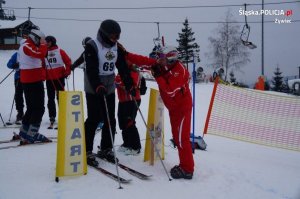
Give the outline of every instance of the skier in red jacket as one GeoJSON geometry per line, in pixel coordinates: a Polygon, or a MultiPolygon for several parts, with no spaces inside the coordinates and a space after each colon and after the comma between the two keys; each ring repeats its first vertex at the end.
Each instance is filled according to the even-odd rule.
{"type": "Polygon", "coordinates": [[[44,86],[43,82],[46,77],[46,72],[45,68],[43,64],[44,59],[47,53],[47,47],[45,44],[45,36],[40,30],[33,29],[29,34],[28,39],[20,46],[19,50],[20,60],[19,58],[20,68],[20,80],[23,86],[27,110],[26,111],[23,118],[22,123],[19,134],[25,142],[33,143],[37,141],[42,142],[50,142],[51,140],[39,133],[39,130],[43,115],[45,110],[44,105],[44,86]]]}
{"type": "Polygon", "coordinates": [[[192,179],[194,170],[194,163],[191,144],[190,143],[190,130],[192,106],[192,98],[189,86],[189,79],[190,75],[188,71],[178,59],[178,52],[176,48],[171,46],[167,46],[162,48],[159,54],[159,58],[157,61],[153,59],[127,52],[124,48],[124,54],[129,62],[139,65],[147,65],[151,66],[152,73],[158,84],[160,94],[165,105],[169,111],[170,121],[172,129],[172,135],[178,150],[180,162],[179,165],[174,166],[171,170],[171,176],[175,179],[181,178],[188,179],[192,179]]]}
{"type": "Polygon", "coordinates": [[[48,104],[47,104],[49,112],[50,124],[49,129],[53,128],[53,125],[55,121],[56,116],[56,112],[55,95],[56,95],[58,100],[58,92],[64,90],[65,82],[65,78],[69,76],[71,72],[70,68],[72,63],[70,58],[66,52],[62,49],[57,46],[56,42],[56,38],[53,36],[47,36],[45,39],[47,43],[48,49],[47,57],[45,59],[45,63],[47,68],[46,75],[46,84],[48,100],[48,104]]]}

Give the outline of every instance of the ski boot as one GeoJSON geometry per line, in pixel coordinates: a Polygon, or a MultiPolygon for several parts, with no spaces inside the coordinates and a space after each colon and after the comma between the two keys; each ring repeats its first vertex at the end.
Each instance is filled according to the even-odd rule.
{"type": "Polygon", "coordinates": [[[99,157],[99,158],[107,160],[107,161],[112,163],[115,164],[115,158],[117,162],[118,162],[118,161],[117,157],[116,159],[114,153],[111,149],[106,149],[104,150],[99,150],[97,153],[97,157],[99,157]]]}
{"type": "Polygon", "coordinates": [[[40,127],[39,123],[38,125],[31,125],[30,124],[29,129],[25,137],[25,141],[26,139],[29,143],[42,142],[51,142],[53,141],[47,138],[47,137],[42,134],[38,133],[40,127]]]}
{"type": "Polygon", "coordinates": [[[90,151],[89,151],[86,153],[87,163],[89,166],[97,167],[99,164],[99,163],[96,159],[94,154],[90,151]]]}
{"type": "Polygon", "coordinates": [[[183,170],[180,166],[177,165],[175,166],[171,169],[170,173],[173,179],[181,179],[179,178],[188,179],[192,179],[193,175],[193,173],[190,173],[183,170]]]}

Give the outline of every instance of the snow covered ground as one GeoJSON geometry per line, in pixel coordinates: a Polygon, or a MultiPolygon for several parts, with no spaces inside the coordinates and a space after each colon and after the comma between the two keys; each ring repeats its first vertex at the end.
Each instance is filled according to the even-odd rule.
{"type": "MultiPolygon", "coordinates": [[[[0,150],[0,199],[16,199],[20,198],[33,199],[47,199],[116,198],[128,199],[137,198],[149,199],[156,198],[170,198],[174,199],[191,198],[220,199],[300,199],[300,157],[299,152],[285,150],[262,146],[211,135],[206,135],[205,140],[208,145],[207,151],[196,151],[194,155],[195,163],[195,171],[193,180],[175,180],[169,181],[165,172],[159,161],[153,167],[143,161],[143,152],[138,156],[125,156],[121,154],[116,154],[121,162],[144,173],[153,175],[151,179],[146,181],[138,179],[119,169],[121,176],[132,179],[132,183],[122,185],[123,189],[118,189],[118,183],[105,176],[92,168],[88,168],[88,174],[84,176],[61,178],[59,183],[55,183],[56,151],[56,142],[44,145],[26,146],[13,149],[0,150]]],[[[196,135],[202,135],[213,84],[196,84],[196,135]]],[[[0,86],[0,112],[5,121],[8,121],[14,92],[13,75],[10,75],[0,86]]],[[[178,161],[177,150],[172,148],[169,141],[171,135],[168,115],[166,110],[165,115],[165,158],[164,163],[169,171],[178,161]]],[[[13,51],[0,51],[0,81],[11,71],[5,66],[13,51]]],[[[46,108],[40,132],[50,136],[57,136],[56,130],[48,130],[48,113],[46,108]]],[[[13,132],[18,132],[18,129],[6,128],[0,128],[0,140],[10,139],[13,132]]],[[[75,72],[75,88],[82,91],[83,83],[82,71],[78,68],[75,72]]],[[[141,110],[147,119],[149,91],[142,99],[141,110]]],[[[137,121],[144,150],[145,127],[139,115],[137,121]]],[[[100,165],[115,173],[115,166],[100,161],[100,165]]],[[[116,147],[121,144],[121,134],[119,128],[115,143],[116,147]]],[[[96,134],[94,150],[99,143],[100,134],[96,134]]],[[[155,82],[148,82],[148,87],[157,87],[155,82]]],[[[16,113],[14,107],[11,121],[15,120],[16,113]]],[[[68,82],[70,91],[72,88],[72,76],[68,82]]],[[[1,146],[12,145],[17,145],[17,143],[1,144],[1,146]]]]}

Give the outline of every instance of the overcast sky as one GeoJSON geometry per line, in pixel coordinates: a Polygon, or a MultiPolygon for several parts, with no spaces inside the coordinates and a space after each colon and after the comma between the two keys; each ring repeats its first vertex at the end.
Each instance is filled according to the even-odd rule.
{"type": "MultiPolygon", "coordinates": [[[[208,37],[216,34],[212,31],[219,25],[215,23],[192,23],[195,22],[214,22],[223,20],[227,10],[230,9],[235,19],[235,20],[243,22],[245,17],[239,14],[240,6],[233,6],[229,7],[217,7],[166,9],[111,9],[77,10],[37,9],[31,9],[31,19],[47,35],[53,35],[57,38],[59,46],[68,52],[73,61],[79,56],[82,51],[81,41],[86,36],[95,37],[101,21],[110,18],[119,21],[122,29],[122,33],[120,41],[130,51],[145,55],[148,55],[154,45],[153,38],[157,37],[157,24],[154,22],[160,22],[160,32],[165,38],[166,44],[171,45],[177,45],[178,34],[183,26],[182,23],[186,17],[189,19],[192,30],[195,34],[196,41],[200,46],[200,56],[202,61],[196,66],[202,66],[208,74],[211,70],[206,67],[209,62],[205,56],[209,49],[208,37]],[[92,21],[58,20],[59,19],[73,19],[90,20],[92,21]],[[54,19],[40,19],[42,18],[56,18],[54,19]],[[177,23],[163,23],[165,22],[179,22],[177,23]]],[[[287,4],[265,5],[266,10],[292,10],[292,16],[265,16],[265,32],[264,36],[265,56],[265,62],[264,67],[266,76],[270,79],[273,75],[276,66],[278,65],[285,76],[298,75],[298,68],[300,65],[300,22],[293,22],[293,20],[300,20],[300,3],[287,4]],[[292,23],[282,24],[275,23],[276,18],[283,20],[292,20],[292,23]]],[[[25,1],[9,0],[2,7],[25,8],[29,7],[36,8],[111,8],[178,6],[234,5],[250,4],[261,3],[261,0],[253,0],[249,1],[233,0],[224,1],[218,0],[205,1],[183,0],[153,0],[149,1],[145,0],[129,0],[125,1],[119,0],[102,1],[94,0],[67,0],[63,1],[59,0],[45,1],[29,0],[25,1]]],[[[261,61],[261,23],[250,23],[253,21],[261,21],[261,16],[253,16],[248,16],[248,21],[251,28],[249,40],[257,45],[257,49],[251,50],[251,62],[243,67],[243,74],[236,74],[237,79],[246,83],[253,83],[262,72],[261,61]]],[[[18,19],[23,18],[28,16],[28,9],[15,9],[15,14],[18,19]]],[[[252,10],[257,11],[261,10],[261,6],[248,6],[246,10],[252,10]]],[[[266,3],[282,2],[273,0],[265,0],[266,3]]],[[[244,24],[240,24],[242,29],[244,24]]]]}

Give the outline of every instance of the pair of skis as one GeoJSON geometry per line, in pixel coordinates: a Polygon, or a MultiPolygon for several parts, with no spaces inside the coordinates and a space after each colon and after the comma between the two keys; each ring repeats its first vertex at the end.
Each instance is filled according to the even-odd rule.
{"type": "MultiPolygon", "coordinates": [[[[21,147],[23,146],[38,145],[42,145],[50,143],[54,142],[53,141],[49,142],[42,142],[26,143],[19,140],[12,140],[9,142],[14,142],[18,141],[21,142],[17,145],[13,145],[0,147],[0,150],[15,148],[21,147]]],[[[2,141],[1,143],[3,143],[2,141]]]]}
{"type": "Polygon", "coordinates": [[[9,125],[5,124],[4,126],[0,126],[0,129],[13,128],[19,128],[22,126],[18,124],[13,124],[9,125]]]}
{"type": "MultiPolygon", "coordinates": [[[[8,146],[0,147],[0,150],[6,149],[17,148],[22,146],[39,145],[47,144],[52,142],[45,142],[27,143],[23,143],[15,132],[14,133],[13,139],[0,141],[0,144],[16,142],[18,142],[19,140],[20,144],[18,145],[8,146]]],[[[119,181],[120,179],[120,182],[125,184],[130,182],[132,180],[130,179],[126,179],[115,174],[101,167],[97,166],[93,166],[89,165],[91,167],[92,167],[98,171],[114,180],[119,181]]],[[[123,169],[124,170],[130,174],[140,179],[145,180],[149,179],[152,175],[147,175],[141,172],[131,168],[121,163],[118,163],[119,168],[123,169]]],[[[100,160],[106,161],[112,164],[115,164],[110,162],[105,159],[103,159],[99,158],[95,153],[93,155],[97,158],[102,159],[100,160]]],[[[50,139],[57,139],[57,137],[47,137],[50,139]]]]}
{"type": "MultiPolygon", "coordinates": [[[[126,171],[130,174],[140,179],[145,180],[149,179],[152,175],[147,175],[129,167],[123,164],[119,163],[118,162],[118,166],[122,169],[126,171]]],[[[114,180],[119,181],[119,179],[121,183],[128,183],[132,180],[130,179],[126,179],[122,177],[119,176],[119,177],[115,174],[110,172],[103,168],[98,166],[89,166],[95,168],[96,170],[113,179],[114,180]]],[[[94,152],[93,154],[95,157],[108,162],[107,160],[99,158],[94,152]]],[[[114,164],[114,163],[109,162],[109,163],[114,164]]]]}
{"type": "MultiPolygon", "coordinates": [[[[0,147],[0,150],[6,149],[15,148],[22,146],[37,144],[39,145],[48,143],[52,143],[50,142],[44,142],[28,143],[22,142],[20,137],[17,133],[13,132],[14,135],[13,136],[11,140],[4,140],[0,141],[0,144],[10,143],[19,142],[21,143],[18,145],[8,146],[0,147]]],[[[53,139],[57,139],[57,137],[47,137],[52,140],[53,139]]]]}

